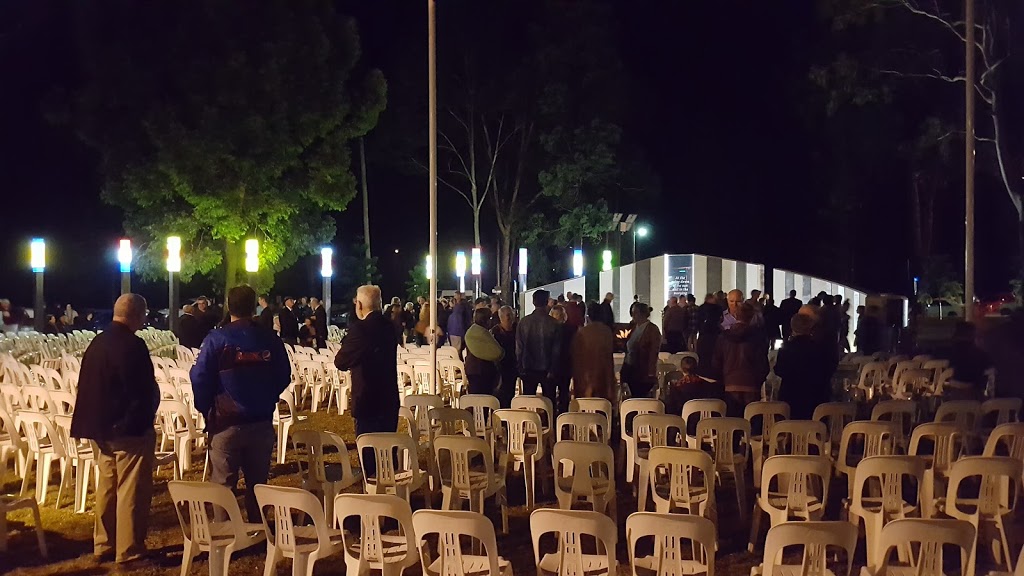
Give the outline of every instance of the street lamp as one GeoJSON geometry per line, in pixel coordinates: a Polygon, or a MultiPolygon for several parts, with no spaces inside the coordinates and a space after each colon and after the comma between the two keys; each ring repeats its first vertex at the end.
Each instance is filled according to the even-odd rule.
{"type": "Polygon", "coordinates": [[[465,251],[457,251],[456,256],[456,262],[455,266],[456,270],[456,275],[459,281],[459,292],[465,292],[466,258],[465,251]]]}
{"type": "Polygon", "coordinates": [[[649,232],[649,228],[644,225],[639,225],[634,227],[633,242],[633,263],[636,263],[637,259],[637,237],[644,238],[648,236],[649,232]]]}
{"type": "Polygon", "coordinates": [[[481,272],[482,257],[481,252],[481,248],[477,247],[474,247],[471,252],[471,272],[475,280],[475,287],[474,298],[479,298],[480,294],[481,272]]]}
{"type": "Polygon", "coordinates": [[[44,294],[44,275],[46,262],[45,253],[45,241],[40,238],[33,238],[30,244],[30,263],[32,271],[35,275],[36,282],[34,314],[34,323],[37,331],[42,332],[45,326],[44,294]]]}
{"type": "Polygon", "coordinates": [[[330,322],[330,316],[332,292],[331,284],[333,273],[332,261],[333,251],[332,247],[323,247],[321,250],[321,273],[323,280],[323,300],[329,326],[330,322]]]}
{"type": "Polygon", "coordinates": [[[169,236],[166,241],[167,254],[166,263],[166,269],[168,273],[168,293],[169,297],[168,316],[168,328],[173,332],[177,326],[178,316],[178,299],[175,273],[180,273],[181,269],[181,238],[177,236],[169,236]]]}
{"type": "Polygon", "coordinates": [[[573,274],[574,277],[579,277],[583,276],[583,268],[584,264],[583,253],[582,249],[574,249],[573,254],[572,260],[573,274]]]}
{"type": "Polygon", "coordinates": [[[612,269],[612,253],[610,249],[605,249],[602,253],[602,271],[608,271],[612,269]]]}
{"type": "Polygon", "coordinates": [[[245,269],[248,274],[248,280],[250,284],[252,284],[253,276],[259,269],[259,243],[257,239],[247,239],[245,242],[245,269]]]}
{"type": "Polygon", "coordinates": [[[431,280],[433,273],[432,259],[429,254],[425,258],[425,275],[427,280],[431,280]]]}
{"type": "Polygon", "coordinates": [[[119,241],[118,257],[118,261],[120,265],[121,279],[121,295],[131,293],[131,269],[133,254],[130,239],[124,238],[119,241]]]}

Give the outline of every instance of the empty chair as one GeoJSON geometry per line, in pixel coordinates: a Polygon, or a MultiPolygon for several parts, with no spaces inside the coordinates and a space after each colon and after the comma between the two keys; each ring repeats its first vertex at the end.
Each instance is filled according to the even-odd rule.
{"type": "Polygon", "coordinates": [[[842,431],[845,426],[856,419],[857,405],[851,402],[828,402],[817,406],[814,411],[812,419],[827,424],[827,438],[830,448],[830,454],[834,459],[838,454],[842,435],[842,431]]]}
{"type": "Polygon", "coordinates": [[[783,455],[817,455],[831,457],[826,440],[827,436],[827,428],[823,422],[812,420],[786,420],[775,423],[772,428],[770,437],[766,443],[768,450],[768,456],[783,455]]]}
{"type": "Polygon", "coordinates": [[[504,534],[508,532],[506,482],[506,459],[498,443],[498,457],[499,467],[495,470],[494,459],[489,445],[481,438],[454,436],[442,436],[435,439],[434,445],[435,455],[439,468],[443,498],[442,508],[448,510],[461,508],[461,500],[468,500],[472,511],[483,513],[484,499],[494,496],[501,508],[504,534]]]}
{"type": "Polygon", "coordinates": [[[633,482],[634,476],[636,457],[637,439],[634,434],[635,430],[633,425],[633,421],[637,415],[651,413],[664,415],[664,405],[660,400],[644,398],[632,398],[623,401],[620,405],[620,438],[625,444],[625,476],[627,483],[633,482]]]}
{"type": "MultiPolygon", "coordinates": [[[[3,486],[6,480],[8,461],[13,460],[14,468],[20,466],[28,452],[28,445],[14,419],[4,408],[0,406],[0,486],[3,486]]],[[[25,474],[24,469],[20,473],[25,474]]]]}
{"type": "Polygon", "coordinates": [[[360,465],[363,475],[364,491],[368,494],[393,494],[409,501],[411,493],[422,489],[426,505],[430,507],[431,499],[426,471],[420,470],[417,445],[409,435],[398,433],[366,433],[358,436],[356,442],[360,465]],[[369,466],[367,458],[373,458],[373,463],[369,466]]]}
{"type": "Polygon", "coordinates": [[[958,429],[964,442],[970,443],[977,438],[976,430],[981,412],[981,404],[974,400],[954,400],[946,401],[939,405],[934,418],[934,422],[946,422],[953,423],[958,429]]]}
{"type": "MultiPolygon", "coordinates": [[[[64,415],[54,415],[53,421],[67,456],[62,466],[62,489],[65,481],[63,475],[73,472],[75,480],[74,509],[76,513],[85,513],[86,499],[90,485],[98,484],[99,478],[99,468],[95,461],[97,454],[95,450],[96,444],[92,441],[82,440],[72,437],[71,430],[72,417],[64,415]]],[[[58,507],[61,490],[58,494],[58,507]]]]}
{"type": "Polygon", "coordinates": [[[400,576],[404,570],[416,564],[420,560],[415,551],[416,542],[411,509],[408,502],[394,495],[380,494],[373,495],[353,494],[341,494],[336,497],[334,508],[336,514],[333,525],[342,526],[346,518],[359,517],[359,531],[353,535],[343,530],[346,571],[348,575],[366,575],[371,570],[379,570],[385,576],[400,576]],[[399,535],[386,534],[383,524],[390,520],[398,523],[399,535]]]}
{"type": "MultiPolygon", "coordinates": [[[[1020,496],[1022,471],[1022,461],[1008,457],[988,456],[963,457],[954,462],[950,469],[944,512],[952,518],[969,521],[979,531],[982,522],[994,526],[997,535],[992,547],[997,562],[1012,570],[1012,561],[1003,520],[1014,508],[1020,496]],[[961,486],[967,478],[979,478],[976,498],[961,497],[961,486]],[[1012,486],[1012,501],[1007,491],[1007,486],[1012,486]]],[[[972,554],[967,572],[973,574],[976,556],[972,554]]]]}
{"type": "Polygon", "coordinates": [[[61,491],[69,480],[70,464],[64,445],[53,422],[43,414],[22,410],[17,417],[25,434],[28,447],[26,466],[22,471],[23,479],[21,494],[25,494],[29,477],[29,471],[34,463],[36,485],[35,492],[37,503],[45,504],[53,461],[58,463],[61,479],[59,486],[56,507],[60,505],[61,491]]]}
{"type": "Polygon", "coordinates": [[[878,403],[872,410],[871,421],[889,421],[896,424],[896,431],[895,444],[905,449],[907,445],[907,439],[917,421],[917,404],[911,400],[886,400],[878,403]]]}
{"type": "Polygon", "coordinates": [[[681,417],[670,414],[640,414],[634,420],[633,426],[637,441],[637,447],[635,453],[636,463],[639,467],[638,511],[645,511],[646,507],[648,490],[650,480],[649,476],[648,453],[651,448],[659,446],[681,446],[685,433],[685,422],[681,417]]]}
{"type": "Polygon", "coordinates": [[[723,418],[711,418],[700,421],[697,430],[697,437],[700,448],[709,445],[714,456],[715,468],[718,473],[727,472],[733,476],[739,513],[742,520],[746,516],[747,506],[745,500],[746,487],[745,480],[745,471],[749,456],[750,425],[746,419],[725,417],[723,418]]]}
{"type": "Polygon", "coordinates": [[[934,390],[934,380],[935,374],[934,370],[928,370],[917,368],[910,368],[901,372],[898,379],[894,379],[893,385],[892,396],[899,399],[909,399],[922,392],[930,392],[934,390]]]}
{"type": "Polygon", "coordinates": [[[607,427],[609,431],[609,438],[611,435],[611,431],[613,412],[613,408],[611,402],[604,398],[574,398],[570,403],[569,408],[571,412],[598,413],[605,417],[607,421],[607,427]]]}
{"type": "Polygon", "coordinates": [[[513,576],[514,572],[511,564],[498,554],[494,528],[489,519],[479,513],[467,511],[442,511],[420,510],[412,514],[412,522],[420,555],[420,561],[425,574],[443,574],[447,576],[465,576],[485,574],[489,576],[513,576]],[[428,544],[428,536],[437,536],[436,558],[428,544]],[[467,538],[471,538],[481,546],[462,547],[462,542],[467,538]]]}
{"type": "Polygon", "coordinates": [[[877,546],[874,555],[867,557],[868,566],[862,569],[861,576],[894,576],[908,574],[923,576],[945,576],[943,551],[944,545],[954,545],[960,548],[959,571],[948,573],[969,576],[974,573],[970,571],[968,560],[974,547],[976,530],[972,524],[963,520],[909,519],[898,519],[888,523],[882,528],[879,540],[882,544],[877,546]],[[889,560],[893,548],[911,552],[912,556],[909,560],[909,566],[890,566],[889,560]]]}
{"type": "Polygon", "coordinates": [[[918,425],[914,428],[908,453],[922,459],[926,465],[920,497],[923,517],[928,518],[933,517],[938,503],[945,495],[949,468],[961,452],[962,437],[960,431],[953,422],[933,422],[918,425]]]}
{"type": "Polygon", "coordinates": [[[265,540],[266,536],[262,523],[244,523],[237,501],[229,488],[218,484],[203,482],[170,481],[167,486],[184,536],[184,548],[182,562],[182,575],[187,574],[195,557],[202,551],[209,552],[210,576],[227,576],[233,551],[246,549],[265,540]]]}
{"type": "Polygon", "coordinates": [[[10,512],[22,509],[29,509],[33,518],[35,531],[40,555],[44,559],[48,557],[48,552],[41,523],[40,514],[38,504],[34,498],[25,497],[25,498],[2,495],[0,495],[0,553],[7,553],[8,545],[7,524],[6,515],[10,512]]]}
{"type": "Polygon", "coordinates": [[[429,446],[430,430],[429,410],[443,407],[443,401],[441,397],[437,395],[425,394],[411,394],[401,397],[403,406],[409,408],[415,418],[416,428],[419,432],[419,436],[416,441],[422,446],[429,446]]]}
{"type": "Polygon", "coordinates": [[[1024,463],[1024,423],[1008,423],[998,426],[989,434],[983,454],[985,456],[1008,456],[1024,463]]]}
{"type": "Polygon", "coordinates": [[[533,411],[539,414],[541,418],[543,433],[549,448],[554,444],[554,408],[550,399],[543,396],[535,395],[528,395],[524,394],[513,397],[510,405],[512,409],[524,409],[533,411]]]}
{"type": "Polygon", "coordinates": [[[428,411],[430,439],[432,443],[437,437],[442,436],[458,435],[476,437],[476,430],[473,416],[469,411],[455,408],[443,407],[439,408],[432,408],[428,411]]]}
{"type": "Polygon", "coordinates": [[[1022,398],[993,398],[983,401],[980,407],[979,424],[978,428],[982,435],[987,437],[991,430],[1000,425],[1019,421],[1022,405],[1022,398]]]}
{"type": "Polygon", "coordinates": [[[921,489],[924,479],[925,461],[913,456],[874,456],[863,459],[857,466],[849,512],[851,524],[863,521],[866,540],[867,558],[875,557],[877,547],[882,545],[881,530],[886,523],[892,520],[918,516],[920,512],[919,502],[921,489]],[[912,491],[908,486],[908,480],[913,480],[914,485],[912,491]],[[866,489],[871,489],[871,494],[865,495],[866,489]]]}
{"type": "Polygon", "coordinates": [[[183,474],[191,468],[193,448],[206,440],[206,434],[197,428],[189,409],[182,401],[165,399],[160,401],[157,417],[160,423],[162,432],[162,439],[160,443],[161,450],[165,449],[165,444],[168,439],[172,440],[174,452],[178,455],[179,467],[183,474]]]}
{"type": "Polygon", "coordinates": [[[617,566],[615,552],[617,541],[617,529],[615,523],[606,515],[590,511],[578,511],[539,509],[532,512],[530,518],[530,527],[538,576],[546,574],[567,575],[614,576],[617,566]],[[557,534],[557,550],[553,553],[542,554],[541,537],[551,533],[557,534]],[[594,540],[594,546],[589,546],[590,540],[594,540]]]}
{"type": "Polygon", "coordinates": [[[299,461],[299,471],[302,478],[302,488],[323,497],[324,518],[332,518],[334,497],[343,490],[359,482],[361,478],[361,471],[352,469],[345,442],[338,434],[323,431],[301,430],[293,433],[292,437],[296,446],[305,446],[305,469],[301,457],[299,461]],[[338,463],[327,462],[324,447],[334,447],[338,453],[338,463]]]}
{"type": "Polygon", "coordinates": [[[491,414],[496,410],[500,409],[500,402],[495,396],[486,394],[467,394],[459,397],[459,408],[469,411],[472,415],[477,436],[489,442],[491,439],[491,414]]]}
{"type": "Polygon", "coordinates": [[[495,441],[496,446],[503,443],[507,454],[523,466],[527,505],[531,511],[535,505],[536,475],[536,463],[543,458],[546,452],[540,415],[531,410],[500,409],[494,412],[495,424],[494,431],[496,436],[495,441]]]}
{"type": "Polygon", "coordinates": [[[688,515],[637,512],[628,517],[626,527],[629,557],[633,576],[638,576],[638,569],[650,571],[657,576],[663,576],[704,573],[708,576],[714,576],[716,542],[716,530],[713,522],[705,518],[688,515]],[[653,540],[653,554],[646,556],[638,556],[638,543],[648,538],[653,540]],[[688,550],[691,558],[685,558],[688,550]]]}
{"type": "Polygon", "coordinates": [[[760,486],[762,464],[768,452],[764,444],[770,440],[772,426],[778,421],[789,419],[790,409],[788,403],[779,401],[759,401],[748,404],[744,410],[744,418],[751,424],[751,433],[750,444],[753,463],[753,477],[755,489],[760,486]]]}
{"type": "Polygon", "coordinates": [[[856,467],[860,460],[871,456],[890,455],[894,453],[894,446],[897,423],[885,421],[856,421],[847,425],[844,429],[840,447],[840,451],[835,464],[837,474],[842,474],[846,477],[848,489],[848,499],[852,500],[856,467]],[[855,453],[851,448],[858,443],[862,449],[860,453],[855,453]]]}
{"type": "Polygon", "coordinates": [[[725,417],[727,408],[724,400],[718,399],[693,399],[684,403],[681,415],[686,423],[687,429],[687,445],[691,448],[697,448],[696,429],[697,421],[713,417],[725,417]],[[690,421],[695,415],[697,420],[690,421]]]}
{"type": "Polygon", "coordinates": [[[876,395],[880,394],[888,375],[888,364],[885,362],[870,362],[863,365],[860,372],[857,388],[864,396],[866,400],[872,400],[876,395]]]}
{"type": "Polygon", "coordinates": [[[616,501],[614,457],[610,446],[605,443],[565,441],[555,443],[553,454],[554,484],[559,507],[564,510],[572,510],[572,505],[581,499],[589,503],[594,511],[609,514],[614,520],[616,516],[616,501]]]}
{"type": "Polygon", "coordinates": [[[753,519],[748,550],[752,552],[759,533],[760,515],[758,508],[769,516],[771,527],[777,526],[794,518],[809,521],[821,520],[827,503],[829,483],[831,476],[831,464],[826,456],[797,456],[781,455],[768,458],[763,469],[763,477],[753,513],[753,519]]]}
{"type": "Polygon", "coordinates": [[[315,563],[319,559],[330,556],[342,551],[344,543],[342,531],[331,529],[324,515],[322,505],[312,493],[302,489],[261,484],[253,487],[261,511],[267,542],[267,554],[265,564],[264,576],[276,575],[276,565],[283,558],[293,558],[292,576],[312,576],[315,563]],[[293,519],[293,513],[301,513],[311,521],[312,525],[296,526],[293,519]]]}
{"type": "Polygon", "coordinates": [[[714,463],[710,455],[699,449],[676,447],[654,447],[649,451],[648,459],[651,491],[657,512],[661,514],[680,511],[714,520],[716,515],[714,484],[715,472],[714,463]]]}
{"type": "Polygon", "coordinates": [[[764,576],[807,575],[832,575],[833,571],[827,568],[827,558],[836,556],[826,554],[829,547],[843,549],[846,555],[845,575],[851,573],[853,557],[857,540],[857,528],[848,523],[832,521],[808,521],[806,522],[786,522],[773,527],[769,530],[765,544],[762,564],[752,569],[750,573],[764,576]],[[795,565],[776,563],[784,561],[783,551],[787,548],[797,546],[803,547],[800,563],[795,565]]]}
{"type": "Polygon", "coordinates": [[[610,441],[610,430],[607,426],[607,422],[604,416],[598,413],[566,412],[558,416],[556,422],[556,441],[599,442],[606,444],[610,441]]]}

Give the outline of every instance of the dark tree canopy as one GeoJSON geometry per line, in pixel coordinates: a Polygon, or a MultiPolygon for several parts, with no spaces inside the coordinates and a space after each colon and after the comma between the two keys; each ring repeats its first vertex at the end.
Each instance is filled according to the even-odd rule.
{"type": "Polygon", "coordinates": [[[241,244],[247,237],[260,240],[261,273],[255,281],[264,289],[273,283],[273,274],[335,237],[335,223],[327,212],[344,210],[356,192],[356,181],[350,169],[349,141],[371,131],[386,103],[386,85],[381,72],[360,67],[360,42],[354,21],[336,13],[331,2],[323,0],[244,2],[235,0],[146,3],[124,2],[79,5],[81,77],[62,107],[82,138],[100,154],[105,200],[125,210],[125,229],[139,246],[139,269],[149,276],[161,275],[165,236],[180,235],[183,241],[183,278],[198,274],[220,274],[227,286],[241,279],[241,244]]]}

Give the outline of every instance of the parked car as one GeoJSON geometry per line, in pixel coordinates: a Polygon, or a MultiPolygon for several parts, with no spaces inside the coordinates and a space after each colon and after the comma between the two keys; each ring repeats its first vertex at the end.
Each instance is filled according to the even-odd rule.
{"type": "Polygon", "coordinates": [[[991,298],[985,299],[978,303],[978,309],[980,314],[984,316],[993,316],[1008,315],[1014,310],[1021,307],[1012,293],[998,294],[991,298]]]}
{"type": "Polygon", "coordinates": [[[957,302],[948,300],[944,298],[935,298],[924,308],[925,316],[935,318],[960,318],[964,317],[964,304],[957,302]]]}

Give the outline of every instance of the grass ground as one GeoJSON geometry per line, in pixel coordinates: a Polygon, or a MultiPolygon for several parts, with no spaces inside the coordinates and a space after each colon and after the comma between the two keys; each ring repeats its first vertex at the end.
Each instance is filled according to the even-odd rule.
{"type": "MultiPolygon", "coordinates": [[[[73,514],[68,503],[58,510],[52,505],[57,490],[52,487],[50,498],[40,510],[51,557],[45,560],[39,556],[29,514],[22,512],[13,513],[8,516],[10,535],[8,553],[0,553],[0,574],[89,576],[111,573],[113,564],[95,566],[91,558],[93,517],[91,513],[73,514]]],[[[157,473],[147,546],[157,554],[158,569],[136,572],[142,576],[180,574],[183,535],[166,489],[166,482],[171,479],[170,470],[157,473]]],[[[720,544],[715,571],[726,576],[745,576],[760,559],[760,550],[756,555],[746,552],[747,523],[740,522],[731,486],[719,487],[718,521],[720,544]]],[[[510,530],[508,535],[498,534],[498,547],[501,554],[512,563],[517,574],[529,574],[535,571],[522,476],[515,474],[509,478],[510,530]]],[[[351,418],[320,412],[296,423],[293,428],[329,430],[341,435],[349,445],[350,456],[354,457],[354,423],[351,418]]],[[[258,545],[234,555],[230,569],[234,575],[263,574],[265,547],[258,545]]],[[[623,520],[636,509],[636,502],[629,490],[620,489],[619,506],[620,531],[618,557],[620,561],[619,574],[629,574],[623,520]]],[[[289,453],[285,465],[273,465],[270,483],[280,485],[299,486],[300,480],[294,454],[289,453]]],[[[344,574],[344,561],[339,555],[316,562],[315,575],[344,574]]],[[[194,563],[189,574],[204,575],[210,573],[206,555],[202,553],[194,563]]],[[[202,460],[184,475],[186,480],[201,480],[202,460]]],[[[538,496],[538,505],[556,507],[553,495],[549,489],[546,494],[538,496]]],[[[500,531],[500,512],[488,504],[486,512],[500,531]]],[[[291,574],[291,562],[286,560],[278,565],[278,574],[291,574]]],[[[863,541],[862,537],[853,573],[863,564],[863,541]]],[[[5,492],[14,492],[19,486],[9,482],[5,492]]],[[[424,504],[414,497],[414,509],[424,504]]],[[[419,567],[414,567],[409,573],[419,573],[419,567]]]]}

